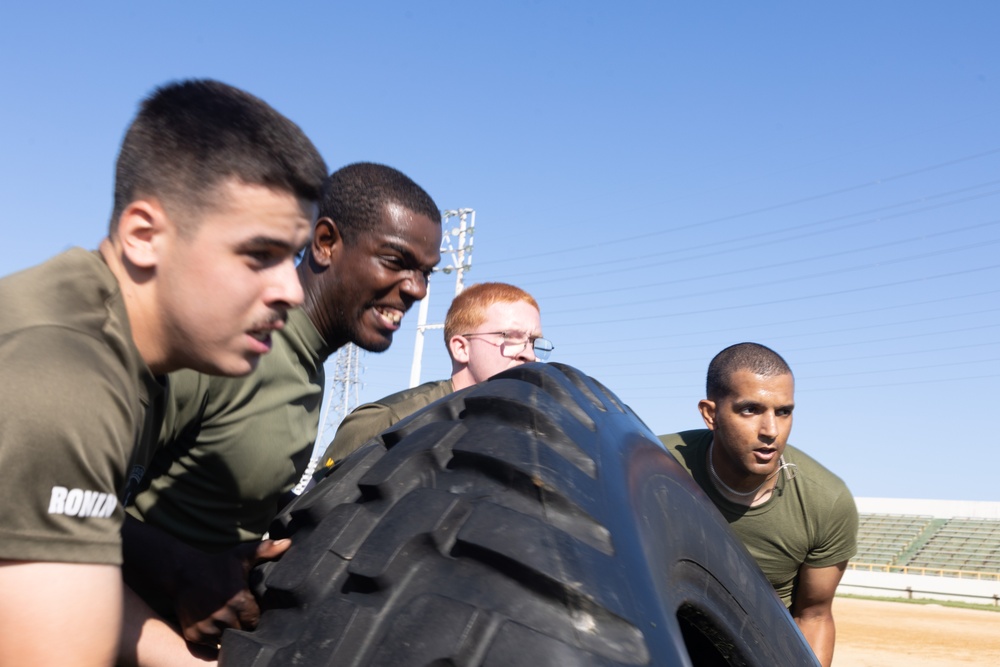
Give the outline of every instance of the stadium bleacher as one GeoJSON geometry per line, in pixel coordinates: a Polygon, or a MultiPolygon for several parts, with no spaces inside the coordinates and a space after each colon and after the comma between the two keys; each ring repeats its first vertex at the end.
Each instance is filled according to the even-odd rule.
{"type": "Polygon", "coordinates": [[[961,576],[967,573],[986,573],[1000,576],[1000,519],[938,518],[927,515],[902,515],[862,513],[860,517],[858,554],[850,561],[853,566],[879,566],[887,570],[917,571],[942,576],[961,576]]]}

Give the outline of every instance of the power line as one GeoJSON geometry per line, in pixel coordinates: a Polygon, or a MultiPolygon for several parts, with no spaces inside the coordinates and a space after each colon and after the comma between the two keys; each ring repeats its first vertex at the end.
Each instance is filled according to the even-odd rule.
{"type": "Polygon", "coordinates": [[[816,227],[839,221],[910,205],[928,200],[941,198],[1000,183],[998,179],[971,186],[934,195],[924,196],[903,202],[768,231],[759,231],[735,238],[715,238],[704,243],[619,259],[530,271],[518,271],[518,277],[560,273],[560,278],[531,282],[535,285],[569,281],[591,276],[595,267],[624,263],[630,263],[629,267],[614,271],[602,271],[602,275],[627,272],[645,268],[644,264],[636,265],[638,260],[664,259],[691,251],[710,250],[708,254],[687,256],[675,261],[689,261],[771,245],[772,241],[759,239],[780,236],[782,243],[855,228],[874,222],[889,220],[956,205],[999,194],[1000,190],[995,190],[938,204],[913,209],[895,214],[876,217],[801,234],[789,236],[789,232],[816,227]],[[566,269],[577,269],[587,272],[582,276],[565,276],[566,269]],[[735,246],[727,249],[719,248],[726,245],[735,246]]]}
{"type": "MultiPolygon", "coordinates": [[[[979,267],[927,276],[922,276],[904,280],[832,291],[797,296],[760,302],[661,314],[655,315],[623,318],[621,317],[609,320],[594,320],[559,324],[563,327],[578,326],[587,326],[599,324],[616,324],[683,317],[728,311],[789,303],[826,297],[837,296],[893,287],[971,274],[1000,268],[1000,263],[983,267],[979,267]]],[[[701,296],[728,290],[716,290],[709,292],[702,292],[701,296]]],[[[670,300],[673,298],[664,298],[656,301],[670,300]]]]}
{"type": "MultiPolygon", "coordinates": [[[[904,239],[899,239],[869,246],[768,264],[766,268],[771,269],[791,266],[882,249],[983,228],[1000,224],[1000,219],[987,222],[904,239]]],[[[756,272],[760,270],[760,265],[724,272],[714,271],[710,274],[615,288],[604,290],[590,290],[586,292],[544,297],[548,300],[615,293],[625,291],[632,292],[644,289],[661,287],[756,272]]],[[[998,243],[999,239],[992,239],[947,250],[937,250],[930,253],[921,254],[853,267],[835,269],[824,273],[791,277],[786,279],[801,280],[828,275],[832,272],[841,273],[928,257],[998,243]]],[[[741,289],[761,286],[757,285],[741,286],[741,289]]],[[[559,314],[572,311],[548,311],[559,314]]],[[[628,303],[616,305],[634,305],[628,303]]],[[[632,303],[643,303],[647,301],[632,303]]]]}
{"type": "MultiPolygon", "coordinates": [[[[1000,147],[989,150],[880,178],[858,184],[763,207],[658,231],[614,239],[605,239],[598,243],[582,245],[554,250],[495,261],[509,262],[546,257],[597,248],[605,248],[610,245],[643,240],[741,218],[782,209],[804,203],[816,201],[880,185],[1000,153],[1000,147]]],[[[492,262],[486,261],[479,265],[487,265],[492,262]]]]}
{"type": "MultiPolygon", "coordinates": [[[[830,391],[844,392],[865,389],[894,387],[945,383],[950,382],[967,382],[973,380],[993,379],[1000,378],[1000,374],[985,374],[987,375],[964,376],[918,380],[911,380],[885,383],[834,387],[796,387],[796,394],[806,394],[830,391]]],[[[674,395],[666,396],[658,394],[650,396],[649,392],[661,389],[683,391],[690,388],[680,386],[658,387],[640,387],[632,386],[629,391],[642,391],[647,398],[653,398],[659,401],[682,400],[688,400],[692,394],[674,395]]],[[[614,391],[620,398],[628,402],[626,392],[614,391]]],[[[705,388],[701,387],[698,393],[703,392],[705,388]]],[[[604,384],[604,379],[598,378],[604,384]]]]}
{"type": "MultiPolygon", "coordinates": [[[[974,314],[980,314],[1000,311],[1000,307],[969,313],[963,313],[906,321],[827,330],[823,331],[822,335],[838,334],[875,329],[893,327],[898,327],[902,325],[928,322],[933,320],[948,319],[974,314]]],[[[805,333],[798,333],[784,335],[768,336],[768,340],[796,339],[816,335],[805,333]]],[[[948,330],[941,332],[927,332],[919,335],[936,335],[956,333],[965,333],[981,328],[979,327],[948,330]]],[[[671,345],[670,350],[697,349],[705,347],[704,341],[692,344],[680,345],[671,345]]],[[[616,361],[612,366],[617,367],[624,367],[632,365],[641,365],[648,366],[648,361],[632,363],[616,361]]],[[[628,351],[633,354],[658,351],[663,348],[635,348],[628,351]]],[[[864,344],[872,342],[885,342],[886,338],[873,340],[844,344],[864,344]]],[[[795,351],[819,349],[815,347],[796,348],[795,351]]],[[[1000,324],[991,324],[984,327],[989,328],[1000,326],[1000,324]]],[[[887,339],[891,341],[896,339],[887,339]]]]}
{"type": "MultiPolygon", "coordinates": [[[[881,305],[877,307],[781,321],[771,321],[757,325],[740,323],[741,331],[749,328],[772,327],[780,327],[789,325],[855,316],[897,309],[924,306],[974,297],[995,295],[1000,293],[1000,289],[994,289],[970,294],[958,295],[951,295],[935,299],[904,303],[881,305]]],[[[733,327],[728,327],[678,333],[661,334],[634,338],[620,338],[574,343],[561,344],[562,348],[571,348],[581,346],[591,347],[612,344],[626,343],[640,341],[661,340],[707,334],[728,333],[733,331],[733,327]]]]}

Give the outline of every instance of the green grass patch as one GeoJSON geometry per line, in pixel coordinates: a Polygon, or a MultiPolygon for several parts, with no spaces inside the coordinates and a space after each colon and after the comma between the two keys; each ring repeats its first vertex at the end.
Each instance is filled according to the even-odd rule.
{"type": "Polygon", "coordinates": [[[912,599],[896,597],[884,597],[867,595],[847,594],[838,594],[835,597],[839,597],[864,600],[886,601],[922,605],[936,605],[940,606],[1000,612],[1000,607],[988,602],[978,603],[971,603],[962,601],[940,600],[936,599],[916,598],[912,599]]]}

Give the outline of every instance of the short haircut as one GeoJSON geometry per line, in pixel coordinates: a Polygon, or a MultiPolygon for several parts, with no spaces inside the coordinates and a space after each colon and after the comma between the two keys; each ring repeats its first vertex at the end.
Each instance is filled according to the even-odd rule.
{"type": "Polygon", "coordinates": [[[765,346],[750,342],[744,342],[725,348],[714,357],[709,365],[706,381],[706,398],[714,401],[722,399],[732,394],[731,378],[736,372],[745,370],[764,377],[773,377],[793,373],[786,361],[777,353],[765,346]]]}
{"type": "Polygon", "coordinates": [[[446,347],[452,337],[464,333],[472,333],[486,318],[486,310],[495,303],[507,303],[526,302],[540,312],[537,302],[529,293],[520,288],[506,283],[487,282],[472,285],[455,297],[447,312],[444,328],[444,335],[446,347]]]}
{"type": "Polygon", "coordinates": [[[109,228],[112,233],[116,230],[119,218],[129,203],[143,197],[157,197],[165,207],[179,213],[177,223],[182,233],[191,233],[195,224],[184,219],[211,208],[216,202],[214,196],[221,185],[232,180],[249,185],[259,185],[290,193],[301,199],[317,203],[328,168],[316,148],[299,127],[259,98],[221,82],[210,80],[188,80],[165,85],[157,89],[143,102],[122,143],[116,166],[114,206],[109,228]]]}
{"type": "Polygon", "coordinates": [[[441,225],[441,213],[434,201],[421,187],[403,173],[389,166],[374,163],[362,162],[348,165],[336,171],[325,181],[319,207],[319,216],[333,219],[346,245],[354,243],[360,235],[371,232],[381,226],[383,212],[387,205],[396,204],[414,213],[422,215],[441,225]]]}

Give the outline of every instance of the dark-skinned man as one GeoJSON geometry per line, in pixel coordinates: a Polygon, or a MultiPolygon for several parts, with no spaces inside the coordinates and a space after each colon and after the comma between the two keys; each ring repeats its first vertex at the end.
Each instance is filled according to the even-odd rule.
{"type": "Polygon", "coordinates": [[[741,343],[724,349],[709,363],[705,398],[697,404],[707,429],[660,436],[662,442],[702,487],[753,556],[781,598],[824,667],[831,665],[835,640],[835,627],[832,612],[833,597],[849,560],[856,552],[858,516],[853,497],[843,481],[803,452],[787,444],[794,406],[794,377],[785,360],[771,349],[755,343],[741,343]]]}
{"type": "MultiPolygon", "coordinates": [[[[361,162],[336,171],[325,183],[316,226],[298,272],[306,298],[301,310],[291,312],[288,325],[275,340],[275,348],[252,376],[231,380],[184,372],[171,376],[172,389],[159,451],[143,481],[143,487],[129,511],[133,518],[125,527],[125,579],[166,616],[176,616],[186,639],[215,647],[225,627],[253,627],[258,611],[245,583],[245,573],[255,559],[276,557],[288,547],[288,541],[259,540],[277,511],[280,497],[289,491],[305,470],[316,435],[324,383],[323,362],[338,348],[352,342],[369,351],[387,350],[405,312],[425,295],[430,272],[440,259],[441,217],[435,203],[416,183],[391,167],[361,162]]],[[[158,646],[128,661],[151,666],[175,651],[158,646]]]]}

